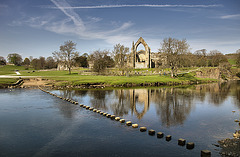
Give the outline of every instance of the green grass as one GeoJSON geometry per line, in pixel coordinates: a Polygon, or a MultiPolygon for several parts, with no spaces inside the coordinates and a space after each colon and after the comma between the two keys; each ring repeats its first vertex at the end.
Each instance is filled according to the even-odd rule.
{"type": "Polygon", "coordinates": [[[19,79],[11,78],[0,78],[0,88],[3,87],[5,87],[14,83],[19,79]]]}
{"type": "MultiPolygon", "coordinates": [[[[68,74],[68,71],[38,71],[32,72],[32,70],[24,70],[24,67],[18,66],[5,66],[0,68],[2,69],[1,74],[14,74],[16,69],[22,74],[18,76],[30,76],[41,77],[49,80],[53,80],[54,84],[62,86],[69,85],[75,86],[80,85],[89,84],[93,85],[95,84],[108,85],[112,86],[113,85],[117,85],[119,86],[129,84],[135,85],[156,83],[167,84],[185,84],[190,83],[215,81],[217,80],[211,79],[203,79],[194,77],[194,73],[182,74],[175,78],[171,78],[170,76],[151,75],[143,76],[132,76],[128,77],[124,76],[113,76],[91,75],[81,75],[77,74],[83,69],[72,70],[72,74],[68,74]]],[[[2,82],[7,82],[7,80],[3,80],[2,82]]],[[[11,80],[11,81],[16,82],[16,81],[11,80]]],[[[152,70],[154,69],[149,69],[152,70]]]]}
{"type": "Polygon", "coordinates": [[[150,75],[152,76],[132,76],[128,77],[124,76],[93,76],[73,75],[69,77],[64,76],[52,77],[45,77],[52,80],[56,80],[57,82],[56,84],[61,86],[68,85],[74,85],[72,86],[81,85],[91,84],[114,85],[123,85],[130,84],[137,85],[147,83],[147,84],[154,83],[159,82],[157,83],[168,84],[185,84],[191,82],[202,82],[217,81],[213,79],[207,79],[197,78],[189,74],[189,75],[176,78],[172,78],[168,76],[150,75]]]}
{"type": "Polygon", "coordinates": [[[25,70],[25,67],[23,66],[18,66],[10,65],[6,65],[4,66],[0,66],[0,75],[12,74],[16,74],[15,71],[18,70],[25,70]]]}
{"type": "Polygon", "coordinates": [[[236,65],[236,60],[234,59],[228,59],[228,62],[232,65],[236,65]]]}

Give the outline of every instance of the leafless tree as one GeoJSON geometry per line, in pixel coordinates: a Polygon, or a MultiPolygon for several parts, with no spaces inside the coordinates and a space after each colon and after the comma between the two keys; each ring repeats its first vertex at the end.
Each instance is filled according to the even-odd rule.
{"type": "Polygon", "coordinates": [[[219,66],[220,64],[221,63],[228,62],[227,58],[225,58],[227,57],[223,55],[220,51],[216,50],[212,50],[212,52],[211,50],[209,54],[210,60],[209,62],[211,66],[216,67],[214,66],[219,66]]]}
{"type": "Polygon", "coordinates": [[[170,38],[165,38],[161,44],[161,49],[158,50],[161,52],[166,53],[167,57],[167,64],[171,69],[171,75],[173,78],[176,74],[177,70],[181,65],[180,59],[180,55],[187,54],[189,51],[189,45],[186,40],[187,39],[179,40],[174,38],[168,37],[170,38]]]}
{"type": "Polygon", "coordinates": [[[115,63],[117,67],[121,70],[123,70],[125,68],[127,59],[127,53],[129,53],[129,48],[124,46],[125,45],[117,44],[114,46],[114,50],[112,52],[115,63]]]}
{"type": "Polygon", "coordinates": [[[236,63],[239,68],[240,64],[240,50],[239,48],[236,52],[237,56],[237,60],[236,63]]]}
{"type": "Polygon", "coordinates": [[[208,66],[207,54],[207,50],[205,49],[200,49],[202,50],[198,50],[194,52],[194,54],[196,57],[196,63],[195,61],[196,65],[197,66],[202,66],[200,67],[207,66],[208,66]]]}
{"type": "Polygon", "coordinates": [[[73,66],[74,62],[74,58],[78,56],[79,53],[75,51],[76,49],[76,43],[73,42],[69,40],[69,41],[64,42],[64,43],[65,44],[60,46],[60,51],[57,51],[53,52],[54,59],[55,58],[58,62],[59,63],[60,63],[67,67],[69,72],[69,74],[71,74],[71,70],[73,66]]]}

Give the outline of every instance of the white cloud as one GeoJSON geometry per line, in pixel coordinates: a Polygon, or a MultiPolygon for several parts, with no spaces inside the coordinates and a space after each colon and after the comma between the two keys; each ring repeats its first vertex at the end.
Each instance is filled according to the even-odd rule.
{"type": "Polygon", "coordinates": [[[131,38],[131,32],[128,32],[128,35],[120,35],[121,33],[131,27],[133,24],[131,21],[122,23],[123,24],[118,24],[117,27],[113,27],[113,29],[109,30],[104,30],[102,31],[98,29],[94,29],[92,25],[86,27],[86,24],[96,23],[100,21],[102,21],[102,19],[97,17],[88,17],[89,20],[90,18],[90,22],[88,21],[83,21],[79,15],[72,8],[65,0],[51,0],[56,6],[59,9],[67,16],[67,19],[60,21],[50,23],[44,28],[50,31],[62,34],[73,34],[78,36],[79,38],[84,39],[102,39],[111,44],[117,40],[114,39],[118,39],[118,42],[127,40],[127,39],[131,38]],[[117,34],[119,35],[114,35],[117,34]]]}
{"type": "Polygon", "coordinates": [[[232,14],[234,15],[228,15],[222,16],[219,18],[224,19],[240,19],[240,14],[232,14]]]}
{"type": "Polygon", "coordinates": [[[53,2],[57,7],[59,9],[67,16],[72,19],[72,20],[74,23],[78,28],[79,29],[83,31],[85,30],[85,27],[83,22],[79,15],[75,13],[72,9],[66,9],[63,7],[70,7],[70,5],[64,0],[51,0],[51,2],[53,2]]]}
{"type": "MultiPolygon", "coordinates": [[[[145,7],[162,8],[202,8],[217,7],[221,7],[223,6],[219,4],[209,5],[157,5],[147,4],[143,4],[141,5],[106,5],[90,6],[79,6],[75,7],[67,6],[62,7],[62,8],[67,9],[97,9],[114,8],[118,8],[135,7],[145,7]]],[[[59,8],[57,7],[47,7],[50,8],[59,8]]]]}

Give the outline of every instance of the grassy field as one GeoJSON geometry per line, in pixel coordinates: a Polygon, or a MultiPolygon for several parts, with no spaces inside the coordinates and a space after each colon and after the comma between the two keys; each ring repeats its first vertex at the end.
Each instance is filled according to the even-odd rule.
{"type": "Polygon", "coordinates": [[[0,78],[0,88],[6,86],[8,86],[16,82],[18,79],[12,78],[0,78]]]}
{"type": "MultiPolygon", "coordinates": [[[[84,85],[88,84],[93,85],[111,85],[109,86],[117,85],[119,86],[129,84],[135,85],[156,83],[165,84],[184,84],[200,82],[208,82],[217,81],[213,79],[203,79],[194,77],[191,73],[180,75],[181,76],[175,78],[171,78],[170,76],[157,75],[137,76],[128,76],[130,77],[122,76],[114,76],[92,75],[80,75],[78,74],[81,69],[74,70],[73,69],[72,74],[68,74],[68,71],[55,71],[57,70],[49,71],[37,71],[33,72],[33,70],[25,70],[24,67],[18,66],[5,66],[5,69],[4,67],[0,67],[0,74],[15,74],[15,70],[19,70],[21,74],[21,76],[28,76],[41,77],[53,81],[55,85],[60,86],[70,85],[73,86],[84,85]]],[[[0,79],[0,84],[3,84],[8,83],[8,79],[0,79]]],[[[16,82],[16,79],[9,79],[10,84],[11,83],[16,82]]]]}
{"type": "Polygon", "coordinates": [[[234,59],[228,59],[228,62],[232,65],[236,65],[236,60],[234,59]]]}

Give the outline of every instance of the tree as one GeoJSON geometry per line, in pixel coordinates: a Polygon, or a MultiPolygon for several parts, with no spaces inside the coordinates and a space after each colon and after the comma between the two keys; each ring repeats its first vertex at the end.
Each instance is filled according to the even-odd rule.
{"type": "Polygon", "coordinates": [[[213,50],[209,52],[210,61],[209,62],[210,66],[215,67],[220,65],[220,63],[228,62],[227,57],[223,55],[220,51],[216,50],[213,50]]]}
{"type": "Polygon", "coordinates": [[[30,65],[30,61],[29,58],[25,58],[22,64],[28,66],[30,65]]]}
{"type": "Polygon", "coordinates": [[[57,51],[53,52],[54,59],[55,58],[58,62],[59,63],[60,63],[67,67],[69,72],[69,74],[71,74],[71,70],[73,66],[74,60],[74,58],[78,56],[78,52],[74,51],[76,50],[76,43],[73,42],[69,40],[69,41],[64,42],[64,43],[65,44],[60,46],[60,51],[57,51]]]}
{"type": "Polygon", "coordinates": [[[24,65],[26,70],[29,69],[30,61],[28,58],[25,58],[23,62],[22,61],[22,65],[24,65]]]}
{"type": "Polygon", "coordinates": [[[11,53],[13,54],[10,54],[7,56],[8,62],[18,66],[20,66],[22,62],[22,59],[21,55],[20,55],[16,53],[11,53]]]}
{"type": "Polygon", "coordinates": [[[161,49],[159,49],[159,51],[166,54],[167,56],[167,65],[170,67],[171,71],[171,75],[173,78],[176,74],[178,67],[182,66],[181,65],[181,60],[179,59],[180,55],[187,54],[189,51],[189,46],[186,40],[185,39],[181,40],[179,40],[174,38],[168,37],[170,38],[165,38],[161,44],[161,49]]]}
{"type": "Polygon", "coordinates": [[[103,50],[105,51],[96,50],[98,51],[94,51],[89,57],[89,60],[93,62],[93,71],[96,72],[100,73],[104,71],[107,67],[112,67],[114,66],[114,62],[112,58],[108,55],[109,53],[109,51],[103,50]]]}
{"type": "Polygon", "coordinates": [[[45,68],[49,69],[56,68],[57,67],[57,63],[54,61],[53,56],[52,58],[51,56],[47,58],[46,61],[45,68]]]}
{"type": "Polygon", "coordinates": [[[74,59],[76,64],[80,67],[88,67],[88,63],[87,58],[88,54],[87,57],[84,53],[82,56],[77,57],[74,59]]]}
{"type": "Polygon", "coordinates": [[[194,52],[194,54],[197,58],[195,65],[196,63],[196,66],[202,67],[203,66],[208,66],[207,53],[206,54],[207,50],[205,49],[200,49],[202,50],[198,50],[194,52]]]}
{"type": "Polygon", "coordinates": [[[0,65],[6,65],[6,59],[5,61],[4,57],[0,56],[0,65]]]}
{"type": "Polygon", "coordinates": [[[32,60],[31,65],[35,70],[39,70],[41,68],[41,64],[39,59],[35,58],[33,59],[32,60]]]}
{"type": "Polygon", "coordinates": [[[129,51],[129,48],[128,47],[124,47],[124,45],[122,45],[119,43],[120,44],[116,44],[114,47],[114,50],[112,52],[116,66],[121,69],[125,67],[125,64],[127,60],[127,56],[126,56],[129,51]]]}
{"type": "Polygon", "coordinates": [[[239,68],[240,64],[240,49],[239,49],[236,51],[237,57],[236,63],[239,68]]]}
{"type": "Polygon", "coordinates": [[[46,65],[45,57],[39,57],[40,67],[40,69],[44,69],[46,65]]]}

